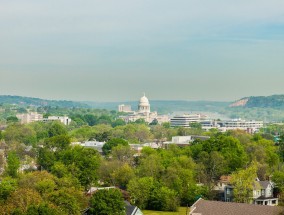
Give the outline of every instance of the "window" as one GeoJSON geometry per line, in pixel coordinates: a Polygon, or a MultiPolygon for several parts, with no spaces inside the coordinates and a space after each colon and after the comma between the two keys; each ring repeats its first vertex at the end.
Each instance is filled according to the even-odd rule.
{"type": "Polygon", "coordinates": [[[229,188],[226,189],[226,194],[230,195],[231,193],[229,188]]]}
{"type": "Polygon", "coordinates": [[[261,191],[261,195],[265,195],[265,190],[263,188],[261,191]]]}

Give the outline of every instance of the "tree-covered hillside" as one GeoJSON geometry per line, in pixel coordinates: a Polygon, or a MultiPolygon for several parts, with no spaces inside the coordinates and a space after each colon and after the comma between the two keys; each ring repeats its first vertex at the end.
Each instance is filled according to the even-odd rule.
{"type": "Polygon", "coordinates": [[[270,96],[254,96],[243,98],[235,102],[230,106],[232,106],[236,107],[237,106],[241,106],[249,108],[272,108],[277,109],[284,108],[284,95],[274,95],[270,96]],[[246,102],[241,102],[241,101],[245,101],[246,102]]]}
{"type": "Polygon", "coordinates": [[[74,107],[88,107],[88,105],[84,104],[85,103],[70,101],[62,100],[56,101],[58,100],[49,100],[37,98],[28,97],[16,96],[4,95],[0,95],[0,104],[14,104],[26,106],[44,106],[61,107],[65,107],[69,108],[74,107]]]}

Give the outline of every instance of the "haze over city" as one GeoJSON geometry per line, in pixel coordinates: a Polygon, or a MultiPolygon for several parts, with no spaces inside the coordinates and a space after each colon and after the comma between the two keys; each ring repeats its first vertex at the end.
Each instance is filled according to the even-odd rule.
{"type": "Polygon", "coordinates": [[[145,92],[149,99],[168,100],[208,100],[233,101],[245,96],[260,95],[283,94],[284,66],[283,62],[284,40],[284,1],[280,0],[261,1],[257,0],[223,1],[188,0],[168,1],[161,0],[149,1],[114,0],[102,1],[94,0],[76,1],[58,0],[40,1],[30,0],[16,1],[0,1],[0,94],[30,96],[51,99],[59,99],[99,101],[112,101],[135,100],[145,92]]]}

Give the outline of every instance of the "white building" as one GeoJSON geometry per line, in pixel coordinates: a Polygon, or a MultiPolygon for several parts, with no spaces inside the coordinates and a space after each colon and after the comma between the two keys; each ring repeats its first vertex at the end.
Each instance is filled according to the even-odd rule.
{"type": "Polygon", "coordinates": [[[44,118],[43,120],[44,122],[53,121],[58,121],[64,124],[65,125],[69,125],[71,122],[71,118],[70,118],[66,116],[48,116],[48,118],[44,118]]]}
{"type": "Polygon", "coordinates": [[[148,99],[145,95],[144,93],[144,96],[140,98],[139,104],[138,107],[138,113],[148,114],[152,113],[150,111],[150,104],[148,99]]]}
{"type": "Polygon", "coordinates": [[[174,117],[170,119],[171,126],[174,127],[190,127],[190,123],[198,123],[206,119],[207,117],[206,115],[198,114],[182,114],[184,115],[180,115],[174,116],[174,117]]]}
{"type": "Polygon", "coordinates": [[[132,112],[131,107],[131,105],[128,105],[122,104],[118,106],[118,111],[121,112],[126,112],[127,113],[132,112]]]}
{"type": "Polygon", "coordinates": [[[228,129],[238,129],[247,130],[249,128],[254,129],[258,129],[263,127],[263,121],[253,121],[255,120],[249,121],[238,119],[232,119],[234,120],[223,121],[219,123],[221,127],[224,127],[228,129]]]}
{"type": "Polygon", "coordinates": [[[93,141],[86,141],[82,143],[80,142],[72,142],[71,144],[72,146],[79,145],[83,147],[90,148],[94,149],[101,153],[103,152],[102,149],[105,143],[106,142],[100,142],[95,140],[93,141]]]}
{"type": "Polygon", "coordinates": [[[259,129],[263,127],[263,121],[253,121],[255,120],[249,121],[238,119],[231,119],[233,120],[219,121],[211,120],[203,121],[201,122],[202,126],[202,129],[206,130],[210,130],[211,128],[215,128],[222,132],[224,132],[230,130],[237,130],[235,129],[247,131],[249,133],[254,133],[259,131],[259,129]]]}
{"type": "Polygon", "coordinates": [[[209,130],[213,128],[218,129],[221,127],[219,123],[218,125],[218,121],[214,120],[205,120],[201,122],[200,121],[203,130],[209,131],[209,130]]]}
{"type": "Polygon", "coordinates": [[[150,108],[150,104],[148,99],[145,95],[139,99],[138,110],[137,112],[133,112],[130,114],[126,116],[122,116],[119,118],[121,118],[126,122],[134,122],[139,119],[143,119],[146,121],[144,122],[150,123],[154,120],[157,120],[159,124],[160,123],[167,122],[169,121],[169,117],[166,115],[158,115],[158,113],[156,112],[151,112],[150,108]]]}
{"type": "Polygon", "coordinates": [[[200,140],[206,140],[210,138],[209,136],[202,136],[196,135],[192,135],[190,136],[173,136],[171,141],[167,141],[163,143],[166,149],[168,147],[166,146],[173,144],[181,146],[191,145],[189,144],[191,143],[195,140],[199,139],[200,140]]]}
{"type": "Polygon", "coordinates": [[[20,121],[21,124],[25,124],[38,121],[42,121],[43,119],[43,115],[41,114],[36,113],[38,112],[32,112],[28,113],[22,114],[17,114],[16,116],[20,121]]]}

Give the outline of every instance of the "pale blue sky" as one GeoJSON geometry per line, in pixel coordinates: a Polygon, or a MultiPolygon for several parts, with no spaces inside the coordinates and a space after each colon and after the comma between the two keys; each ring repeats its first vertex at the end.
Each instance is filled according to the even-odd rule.
{"type": "Polygon", "coordinates": [[[284,0],[177,0],[173,1],[163,0],[86,0],[82,1],[66,0],[50,0],[46,1],[30,0],[0,0],[0,94],[20,95],[54,99],[105,101],[137,100],[145,91],[149,99],[221,100],[222,101],[235,100],[245,96],[259,95],[284,94],[284,0]]]}

